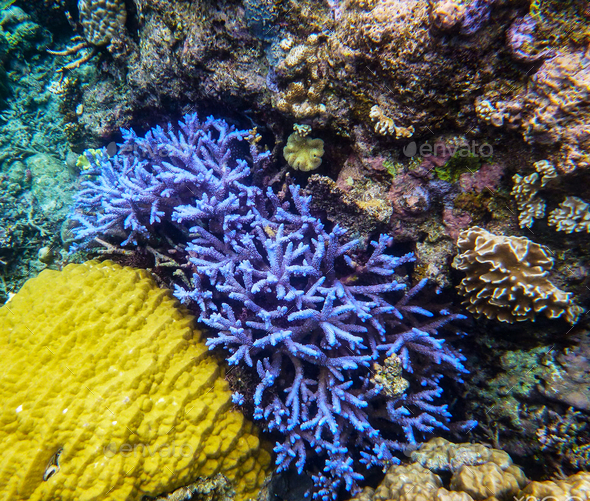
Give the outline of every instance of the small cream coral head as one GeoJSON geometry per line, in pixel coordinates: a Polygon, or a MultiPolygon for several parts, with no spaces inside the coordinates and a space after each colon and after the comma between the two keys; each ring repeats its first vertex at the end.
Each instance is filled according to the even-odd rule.
{"type": "Polygon", "coordinates": [[[308,128],[304,126],[295,126],[295,132],[290,135],[283,150],[284,157],[288,164],[294,169],[307,172],[317,169],[321,164],[324,151],[324,143],[322,139],[312,139],[306,135],[302,136],[302,132],[310,133],[308,128]],[[305,127],[300,132],[298,128],[305,127]]]}
{"type": "Polygon", "coordinates": [[[465,12],[464,6],[459,2],[455,0],[442,0],[437,3],[433,9],[432,14],[432,23],[438,28],[444,31],[449,30],[460,24],[463,19],[465,12]]]}

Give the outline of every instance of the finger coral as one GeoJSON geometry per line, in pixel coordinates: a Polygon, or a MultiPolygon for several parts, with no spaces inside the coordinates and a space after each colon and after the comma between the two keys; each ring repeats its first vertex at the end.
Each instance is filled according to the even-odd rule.
{"type": "Polygon", "coordinates": [[[303,196],[298,185],[279,195],[247,184],[247,176],[262,156],[251,150],[250,159],[240,156],[240,141],[247,133],[234,130],[218,119],[200,123],[195,116],[186,116],[177,133],[156,128],[142,138],[127,130],[120,153],[111,160],[104,155],[87,155],[91,167],[74,211],[81,226],[74,230],[82,244],[104,233],[127,244],[156,235],[174,223],[176,238],[185,238],[187,258],[194,271],[191,287],[177,286],[174,295],[200,309],[200,320],[213,330],[207,345],[229,351],[228,364],[244,366],[257,382],[250,396],[234,392],[233,401],[239,406],[247,400],[254,409],[254,416],[276,435],[276,464],[280,471],[295,465],[300,474],[306,466],[314,477],[314,497],[335,500],[341,487],[354,492],[365,468],[399,462],[395,454],[435,429],[446,429],[451,416],[445,404],[440,403],[442,377],[456,378],[465,371],[462,356],[440,338],[439,329],[460,316],[441,309],[438,315],[412,302],[426,283],[424,279],[404,294],[406,286],[394,278],[395,268],[413,260],[412,253],[397,257],[391,252],[392,238],[384,234],[370,244],[369,250],[357,240],[349,240],[339,225],[328,230],[310,211],[311,197],[303,196]],[[380,423],[387,423],[388,435],[382,435],[380,423]],[[380,374],[372,374],[373,363],[380,374]]]}
{"type": "Polygon", "coordinates": [[[193,319],[167,291],[159,289],[148,273],[108,263],[88,262],[81,265],[69,265],[61,272],[47,270],[31,280],[0,311],[0,371],[1,375],[0,445],[5,459],[0,465],[0,483],[4,497],[14,500],[111,501],[136,500],[174,490],[199,478],[224,474],[240,499],[255,497],[267,473],[271,455],[261,446],[251,423],[232,407],[230,392],[221,367],[208,352],[193,319]]]}
{"type": "Polygon", "coordinates": [[[547,277],[553,265],[553,261],[546,248],[523,237],[498,236],[476,226],[462,232],[459,236],[457,245],[461,253],[454,258],[453,267],[466,273],[459,287],[459,292],[467,298],[463,303],[468,311],[476,315],[511,323],[517,321],[534,320],[538,313],[542,313],[548,318],[563,318],[570,323],[575,323],[582,310],[573,303],[573,294],[562,291],[554,286],[547,277]]]}

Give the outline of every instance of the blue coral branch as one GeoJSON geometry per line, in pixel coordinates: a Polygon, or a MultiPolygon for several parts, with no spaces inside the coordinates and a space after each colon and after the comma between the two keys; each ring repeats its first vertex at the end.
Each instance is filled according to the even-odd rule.
{"type": "Polygon", "coordinates": [[[174,294],[183,303],[193,303],[200,313],[199,320],[212,330],[206,345],[227,350],[229,364],[249,367],[257,381],[251,397],[235,392],[231,401],[242,406],[250,397],[255,419],[284,438],[275,445],[277,470],[312,468],[315,498],[335,500],[341,488],[354,493],[363,479],[361,467],[380,467],[397,462],[396,454],[436,430],[446,430],[451,416],[445,404],[440,402],[442,376],[458,379],[465,370],[462,357],[438,333],[449,322],[462,317],[443,311],[438,315],[412,302],[426,285],[426,280],[409,289],[395,279],[396,268],[415,259],[411,253],[398,257],[392,252],[393,238],[383,234],[366,248],[361,241],[347,238],[346,231],[337,225],[330,229],[310,212],[311,199],[297,186],[289,186],[289,193],[281,195],[249,185],[251,171],[268,159],[268,153],[259,153],[253,143],[244,144],[248,134],[210,117],[203,123],[194,115],[187,115],[176,130],[157,127],[140,138],[132,130],[124,131],[119,153],[110,159],[104,152],[87,156],[90,163],[72,217],[80,223],[74,232],[81,245],[88,245],[96,237],[118,239],[124,246],[154,239],[172,223],[181,233],[187,261],[193,272],[192,287],[176,286],[174,294]],[[380,363],[392,356],[398,357],[406,384],[401,392],[385,392],[388,383],[375,377],[380,363]],[[400,441],[385,438],[380,427],[386,422],[389,437],[396,432],[400,441]],[[312,456],[323,462],[323,468],[315,468],[312,456]]]}

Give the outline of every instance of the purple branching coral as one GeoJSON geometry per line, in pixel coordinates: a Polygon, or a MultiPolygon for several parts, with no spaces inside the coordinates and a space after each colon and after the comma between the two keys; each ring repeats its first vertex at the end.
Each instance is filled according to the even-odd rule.
{"type": "MultiPolygon", "coordinates": [[[[190,208],[192,218],[216,216],[220,218],[235,211],[245,203],[237,197],[245,197],[247,205],[262,193],[259,189],[242,185],[240,181],[250,174],[248,162],[239,156],[243,151],[240,143],[248,136],[249,132],[236,130],[224,122],[210,117],[202,124],[193,113],[179,123],[180,131],[176,133],[157,127],[148,132],[144,138],[138,137],[133,130],[123,130],[123,142],[117,155],[109,159],[104,150],[97,153],[85,152],[91,166],[84,173],[83,189],[77,194],[75,210],[71,218],[80,224],[73,232],[77,240],[85,245],[98,236],[125,236],[122,245],[138,243],[138,239],[149,240],[160,223],[180,222],[185,218],[185,212],[190,208]]],[[[259,155],[252,145],[250,149],[255,165],[264,161],[268,154],[259,155]]]]}
{"type": "MultiPolygon", "coordinates": [[[[384,234],[367,249],[359,241],[346,239],[345,231],[337,226],[328,231],[320,220],[309,212],[311,197],[304,197],[296,185],[281,196],[246,184],[251,167],[239,155],[239,143],[247,133],[230,130],[223,121],[209,119],[203,125],[189,115],[176,134],[156,129],[142,139],[127,131],[121,152],[111,161],[103,155],[94,156],[92,175],[78,199],[79,238],[84,242],[106,230],[113,236],[123,232],[126,244],[152,230],[167,219],[185,232],[188,258],[194,270],[191,288],[176,286],[175,296],[198,306],[201,321],[212,329],[209,348],[221,347],[229,352],[228,364],[248,366],[258,380],[253,393],[254,418],[265,423],[267,430],[280,437],[275,448],[278,471],[295,466],[300,473],[306,467],[314,475],[314,497],[335,500],[341,487],[356,492],[364,467],[384,467],[397,462],[396,453],[416,444],[424,434],[446,429],[451,416],[445,404],[438,404],[443,376],[459,379],[463,357],[442,341],[437,330],[458,317],[441,310],[438,315],[410,303],[425,284],[424,280],[409,291],[393,277],[397,267],[414,259],[412,253],[399,257],[390,254],[392,239],[384,234]],[[397,368],[393,376],[382,372],[381,362],[397,368]],[[142,199],[135,189],[140,179],[146,181],[142,199]],[[126,181],[112,173],[130,176],[126,181]],[[118,187],[112,193],[103,186],[118,187]]],[[[243,406],[246,396],[234,392],[233,403],[243,406]]],[[[252,149],[254,165],[265,160],[252,149]]]]}

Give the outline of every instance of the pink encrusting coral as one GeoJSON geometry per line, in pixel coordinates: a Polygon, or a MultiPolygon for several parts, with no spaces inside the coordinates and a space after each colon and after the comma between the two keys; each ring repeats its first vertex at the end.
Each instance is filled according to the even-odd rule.
{"type": "Polygon", "coordinates": [[[487,189],[494,193],[498,187],[502,177],[504,169],[502,165],[495,163],[493,164],[485,164],[478,170],[472,173],[465,173],[460,176],[459,182],[462,192],[474,192],[480,193],[486,189],[487,189]]]}

